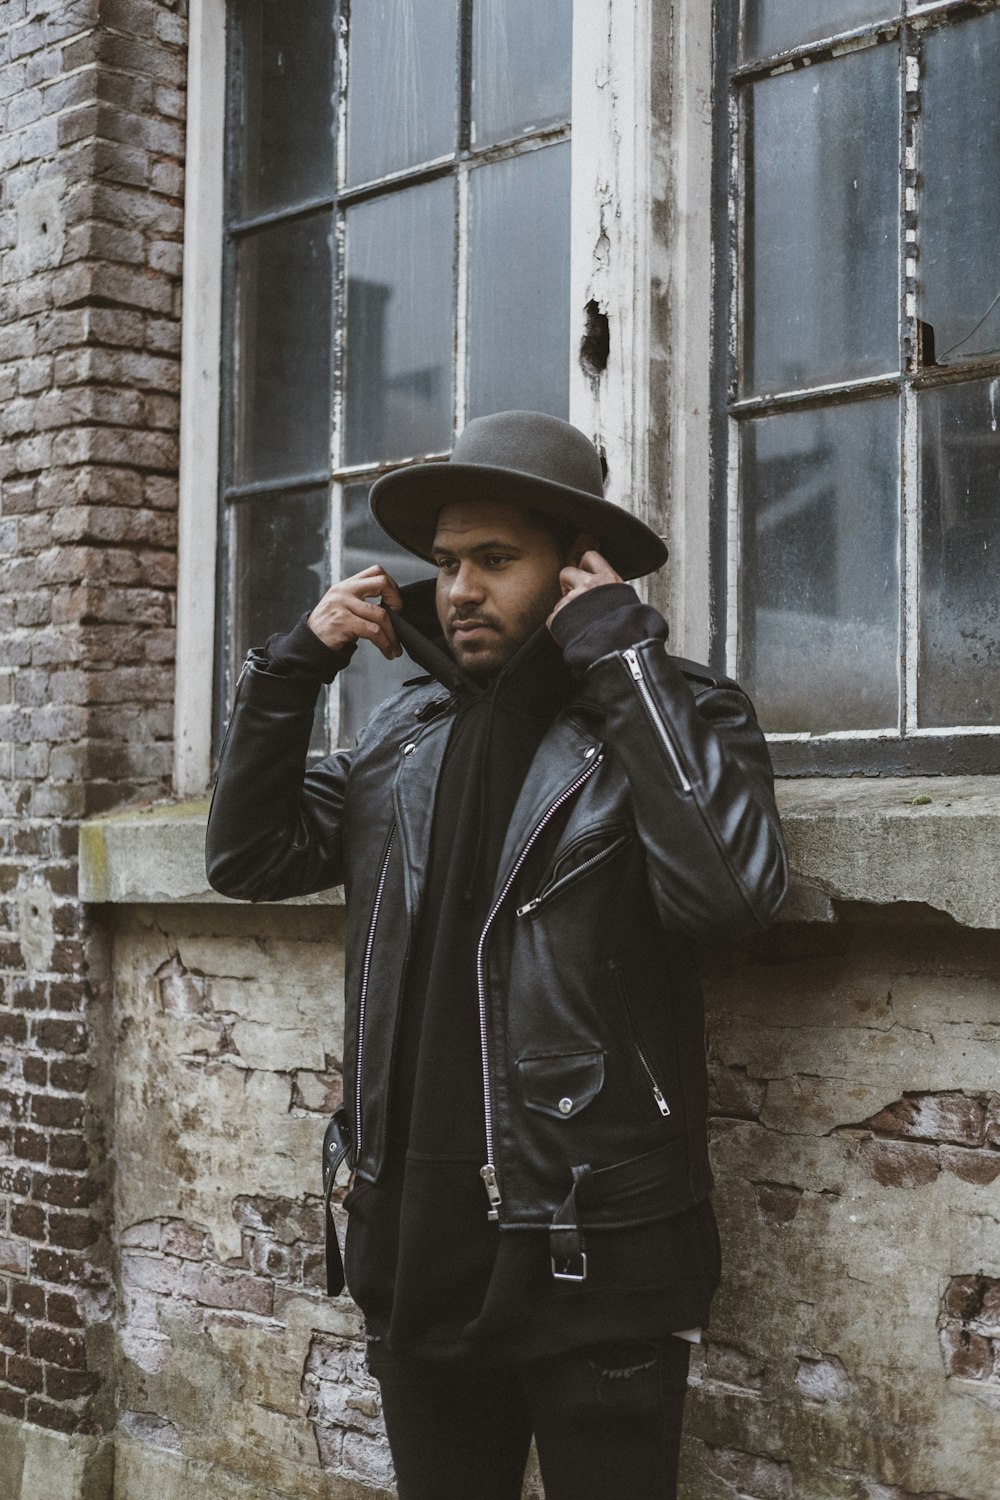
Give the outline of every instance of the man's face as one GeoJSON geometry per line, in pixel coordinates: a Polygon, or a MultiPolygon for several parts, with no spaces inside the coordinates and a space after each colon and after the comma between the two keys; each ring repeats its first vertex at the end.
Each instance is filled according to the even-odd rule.
{"type": "Polygon", "coordinates": [[[528,638],[543,624],[561,596],[559,574],[564,562],[553,537],[517,505],[480,501],[458,501],[444,506],[439,515],[433,557],[438,568],[436,602],[438,616],[452,654],[463,669],[481,681],[495,676],[528,638]]]}

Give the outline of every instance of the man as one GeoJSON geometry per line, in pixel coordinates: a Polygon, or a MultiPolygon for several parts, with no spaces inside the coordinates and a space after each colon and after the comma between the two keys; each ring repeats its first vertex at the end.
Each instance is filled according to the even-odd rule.
{"type": "Polygon", "coordinates": [[[389,535],[436,567],[436,580],[400,589],[378,563],[330,589],[307,619],[248,658],[223,754],[208,830],[208,870],[215,889],[250,900],[275,900],[344,882],[348,915],[345,1086],[353,1185],[348,1197],[347,1284],[364,1315],[402,1500],[516,1500],[533,1432],[548,1500],[673,1496],[690,1342],[706,1322],[719,1271],[707,1146],[703,1013],[690,944],[754,934],[772,919],[785,891],[786,869],[768,756],[750,704],[733,682],[666,654],[666,623],[625,581],[661,566],[666,549],[645,524],[604,500],[600,458],[582,433],[555,418],[515,411],[470,422],[449,460],[396,471],[373,486],[371,510],[389,535]],[[390,659],[405,650],[426,672],[376,711],[355,746],[304,772],[315,696],[366,639],[390,659]]]}

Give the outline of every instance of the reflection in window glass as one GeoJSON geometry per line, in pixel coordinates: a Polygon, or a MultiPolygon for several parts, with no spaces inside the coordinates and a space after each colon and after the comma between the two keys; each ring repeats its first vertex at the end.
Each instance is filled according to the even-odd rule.
{"type": "MultiPolygon", "coordinates": [[[[289,631],[319,600],[328,584],[328,497],[325,488],[294,495],[238,502],[229,507],[234,578],[232,596],[236,605],[232,634],[238,662],[251,646],[261,647],[272,633],[289,631]]],[[[326,692],[319,699],[310,749],[321,750],[325,742],[324,720],[326,692]]]]}
{"type": "Polygon", "coordinates": [[[472,139],[476,147],[516,136],[570,118],[571,93],[572,0],[477,0],[473,14],[472,139]]]}
{"type": "MultiPolygon", "coordinates": [[[[371,515],[368,505],[369,484],[346,486],[343,501],[343,531],[342,576],[349,577],[376,562],[384,565],[399,586],[435,575],[433,566],[405,551],[382,531],[371,515]]],[[[352,744],[375,706],[400,688],[404,681],[424,672],[405,655],[399,660],[390,662],[370,643],[362,642],[341,679],[341,744],[352,744]]]]}
{"type": "Polygon", "coordinates": [[[924,501],[921,529],[922,574],[918,706],[920,722],[927,726],[1000,724],[1000,437],[1000,379],[924,391],[919,397],[921,464],[924,501]]]}
{"type": "Polygon", "coordinates": [[[241,216],[246,217],[331,193],[333,174],[333,86],[334,7],[309,0],[281,0],[280,5],[261,0],[246,0],[238,7],[243,91],[239,145],[242,163],[241,216]]]}
{"type": "Polygon", "coordinates": [[[783,414],[747,422],[742,430],[744,463],[740,678],[753,697],[765,730],[820,732],[894,727],[898,714],[898,419],[896,402],[875,400],[825,409],[783,414]]]}
{"type": "Polygon", "coordinates": [[[569,303],[570,149],[568,143],[535,151],[474,170],[470,177],[470,217],[468,418],[507,409],[531,409],[567,418],[569,397],[569,303]]]}
{"type": "Polygon", "coordinates": [[[1000,175],[997,171],[997,142],[1000,138],[1000,12],[994,11],[977,19],[941,29],[927,36],[924,53],[925,91],[922,113],[924,176],[919,263],[923,287],[920,317],[934,329],[935,361],[948,363],[1000,349],[1000,275],[995,247],[1000,243],[1000,175]]]}
{"type": "Polygon", "coordinates": [[[752,86],[747,241],[745,383],[755,392],[781,390],[898,369],[897,281],[898,205],[898,47],[893,43],[763,81],[752,86]]]}
{"type": "Polygon", "coordinates": [[[237,483],[285,478],[329,468],[330,304],[330,215],[323,212],[248,235],[237,244],[236,271],[237,377],[233,383],[237,404],[234,427],[234,476],[237,483]]]}
{"type": "Polygon", "coordinates": [[[449,449],[452,437],[454,311],[454,184],[447,178],[348,208],[346,216],[347,331],[346,372],[345,461],[349,463],[398,458],[449,449]]]}
{"type": "Polygon", "coordinates": [[[453,152],[456,146],[459,6],[455,0],[367,0],[350,6],[347,106],[347,183],[366,182],[453,152]]]}
{"type": "Polygon", "coordinates": [[[808,0],[746,0],[744,56],[753,57],[771,54],[841,33],[870,21],[893,18],[901,14],[902,6],[898,0],[808,0]]]}

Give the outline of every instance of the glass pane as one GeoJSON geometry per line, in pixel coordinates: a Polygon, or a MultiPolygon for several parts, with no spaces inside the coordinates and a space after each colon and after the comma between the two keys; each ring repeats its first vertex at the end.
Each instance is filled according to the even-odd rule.
{"type": "MultiPolygon", "coordinates": [[[[328,586],[328,498],[326,490],[314,490],[281,497],[236,502],[227,509],[231,531],[233,622],[233,656],[237,672],[249,646],[262,646],[271,634],[289,631],[307,610],[312,609],[328,586]]],[[[324,690],[318,702],[310,749],[319,752],[325,748],[325,706],[327,695],[324,690]]]]}
{"type": "Polygon", "coordinates": [[[235,372],[234,473],[236,483],[283,478],[329,469],[331,266],[330,214],[322,212],[291,223],[256,231],[238,241],[236,256],[236,309],[235,372]]]}
{"type": "Polygon", "coordinates": [[[739,676],[756,703],[763,727],[771,731],[827,731],[892,727],[898,717],[898,411],[896,401],[873,401],[747,421],[743,429],[743,529],[739,676]]]}
{"type": "Polygon", "coordinates": [[[1000,582],[1000,380],[991,380],[927,391],[920,395],[922,485],[919,722],[928,726],[1000,724],[1000,582]]]}
{"type": "MultiPolygon", "coordinates": [[[[348,577],[377,562],[385,566],[400,586],[434,575],[430,564],[406,552],[387,536],[372,518],[368,506],[369,485],[353,485],[345,488],[343,506],[342,577],[348,577]]],[[[396,691],[404,681],[422,673],[407,655],[391,663],[370,643],[362,641],[347,671],[340,678],[341,744],[351,745],[375,706],[396,691]]]]}
{"type": "Polygon", "coordinates": [[[346,373],[345,462],[350,463],[389,459],[446,450],[451,447],[454,325],[454,186],[449,178],[350,207],[346,215],[346,373]]]}
{"type": "Polygon", "coordinates": [[[468,327],[468,417],[518,408],[545,412],[564,418],[568,416],[569,370],[570,149],[568,143],[535,151],[475,170],[470,177],[471,210],[468,327]]]}
{"type": "Polygon", "coordinates": [[[835,35],[875,20],[890,19],[900,15],[902,7],[898,0],[808,0],[746,0],[744,57],[756,57],[776,53],[812,41],[835,35]]]}
{"type": "Polygon", "coordinates": [[[1000,349],[1000,175],[997,171],[997,142],[1000,137],[1000,12],[994,11],[979,18],[935,32],[926,38],[923,120],[924,183],[919,257],[923,287],[921,317],[934,329],[935,359],[941,364],[1000,349]]]}
{"type": "Polygon", "coordinates": [[[508,138],[570,118],[573,0],[477,0],[473,15],[472,142],[477,146],[508,138]]]}
{"type": "Polygon", "coordinates": [[[453,0],[368,0],[362,4],[352,4],[350,12],[347,99],[347,182],[365,182],[455,151],[457,142],[458,4],[453,0]]]}
{"type": "Polygon", "coordinates": [[[753,391],[775,391],[898,369],[898,48],[887,44],[769,79],[751,87],[750,115],[744,380],[753,391]]]}
{"type": "Polygon", "coordinates": [[[333,138],[334,6],[309,0],[246,0],[234,10],[240,19],[237,40],[242,77],[242,109],[239,124],[239,143],[242,159],[239,213],[248,216],[326,194],[333,191],[333,138]]]}

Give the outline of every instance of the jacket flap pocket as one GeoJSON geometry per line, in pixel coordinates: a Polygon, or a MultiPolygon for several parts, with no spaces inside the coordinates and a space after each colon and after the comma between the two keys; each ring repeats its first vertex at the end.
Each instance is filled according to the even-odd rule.
{"type": "Polygon", "coordinates": [[[604,1054],[600,1049],[583,1052],[529,1056],[518,1059],[517,1066],[522,1096],[527,1106],[558,1119],[570,1119],[579,1113],[600,1093],[604,1080],[604,1054]]]}

